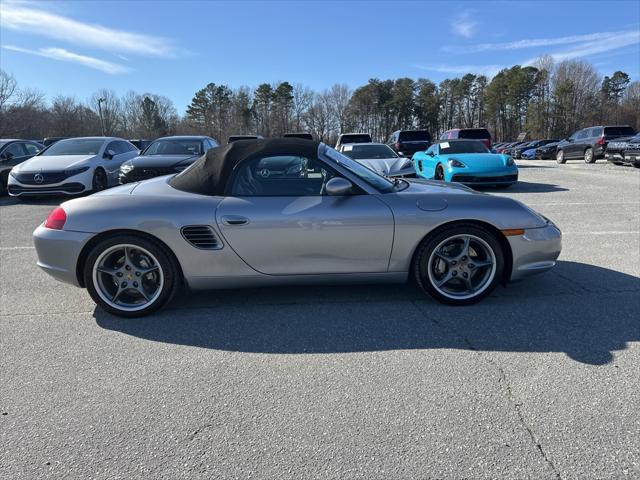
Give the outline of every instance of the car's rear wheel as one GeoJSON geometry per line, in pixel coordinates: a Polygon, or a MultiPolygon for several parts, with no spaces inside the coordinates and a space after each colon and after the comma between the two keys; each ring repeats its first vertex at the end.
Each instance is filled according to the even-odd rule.
{"type": "Polygon", "coordinates": [[[502,277],[505,262],[501,245],[494,235],[484,228],[474,225],[460,225],[444,229],[425,239],[418,248],[414,261],[413,270],[418,285],[426,292],[440,302],[452,305],[469,305],[479,301],[491,293],[502,277]]]}
{"type": "Polygon", "coordinates": [[[596,159],[592,148],[587,148],[584,153],[584,162],[590,164],[595,163],[596,159]]]}
{"type": "Polygon", "coordinates": [[[166,304],[175,295],[179,282],[179,268],[175,259],[159,244],[151,240],[133,235],[114,235],[97,244],[88,255],[84,270],[84,282],[93,300],[105,311],[123,317],[138,317],[150,314],[166,304]]]}
{"type": "Polygon", "coordinates": [[[108,186],[107,177],[105,171],[101,168],[97,168],[94,173],[92,181],[92,192],[98,192],[107,188],[108,186]]]}
{"type": "Polygon", "coordinates": [[[562,164],[566,163],[566,160],[565,155],[563,150],[558,150],[556,153],[556,160],[558,164],[562,164]]]}

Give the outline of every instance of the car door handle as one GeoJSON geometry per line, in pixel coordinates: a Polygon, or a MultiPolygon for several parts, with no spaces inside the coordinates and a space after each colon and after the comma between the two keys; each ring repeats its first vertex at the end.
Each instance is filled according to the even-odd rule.
{"type": "Polygon", "coordinates": [[[249,219],[245,217],[241,216],[232,215],[222,216],[222,222],[226,225],[232,226],[236,226],[245,225],[249,223],[249,219]]]}

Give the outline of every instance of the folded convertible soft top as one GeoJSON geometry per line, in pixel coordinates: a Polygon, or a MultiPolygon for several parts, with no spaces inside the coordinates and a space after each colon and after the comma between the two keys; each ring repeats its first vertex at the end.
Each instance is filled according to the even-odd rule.
{"type": "Polygon", "coordinates": [[[199,158],[191,167],[172,178],[169,183],[173,188],[192,193],[211,196],[224,195],[227,182],[236,166],[244,161],[260,157],[287,156],[298,156],[312,159],[317,158],[319,143],[314,141],[297,138],[274,138],[272,139],[242,140],[208,150],[206,154],[199,158]]]}

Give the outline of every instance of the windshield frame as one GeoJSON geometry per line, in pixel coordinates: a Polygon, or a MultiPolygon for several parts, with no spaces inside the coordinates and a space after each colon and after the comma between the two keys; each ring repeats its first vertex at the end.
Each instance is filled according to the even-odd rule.
{"type": "Polygon", "coordinates": [[[363,165],[331,147],[327,145],[321,144],[320,148],[325,147],[320,153],[324,161],[332,165],[336,165],[347,171],[351,175],[374,190],[378,193],[391,193],[395,191],[398,183],[394,182],[363,165]]]}

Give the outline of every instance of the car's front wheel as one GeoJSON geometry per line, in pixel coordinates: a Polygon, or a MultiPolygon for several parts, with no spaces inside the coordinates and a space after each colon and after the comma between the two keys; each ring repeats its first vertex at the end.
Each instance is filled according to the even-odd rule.
{"type": "Polygon", "coordinates": [[[0,196],[4,196],[8,194],[8,186],[7,188],[8,180],[8,176],[9,172],[7,170],[6,172],[0,173],[0,196]]]}
{"type": "Polygon", "coordinates": [[[444,173],[443,169],[441,165],[437,165],[434,177],[435,181],[436,180],[444,181],[444,173]]]}
{"type": "Polygon", "coordinates": [[[108,184],[107,177],[105,171],[101,168],[97,168],[94,173],[92,181],[92,191],[97,192],[101,191],[107,188],[108,184]]]}
{"type": "Polygon", "coordinates": [[[556,153],[556,160],[558,164],[562,164],[566,163],[566,160],[565,155],[563,150],[558,150],[556,153]]]}
{"type": "Polygon", "coordinates": [[[105,311],[123,317],[138,317],[150,314],[169,302],[176,292],[179,284],[179,268],[174,257],[155,241],[133,235],[114,235],[97,244],[88,255],[84,268],[84,282],[91,297],[105,311]]]}
{"type": "Polygon", "coordinates": [[[469,305],[479,301],[491,293],[503,275],[504,263],[504,254],[501,246],[494,234],[484,228],[474,225],[460,225],[446,228],[425,239],[418,248],[414,260],[413,270],[418,285],[438,301],[452,305],[469,305]]]}

